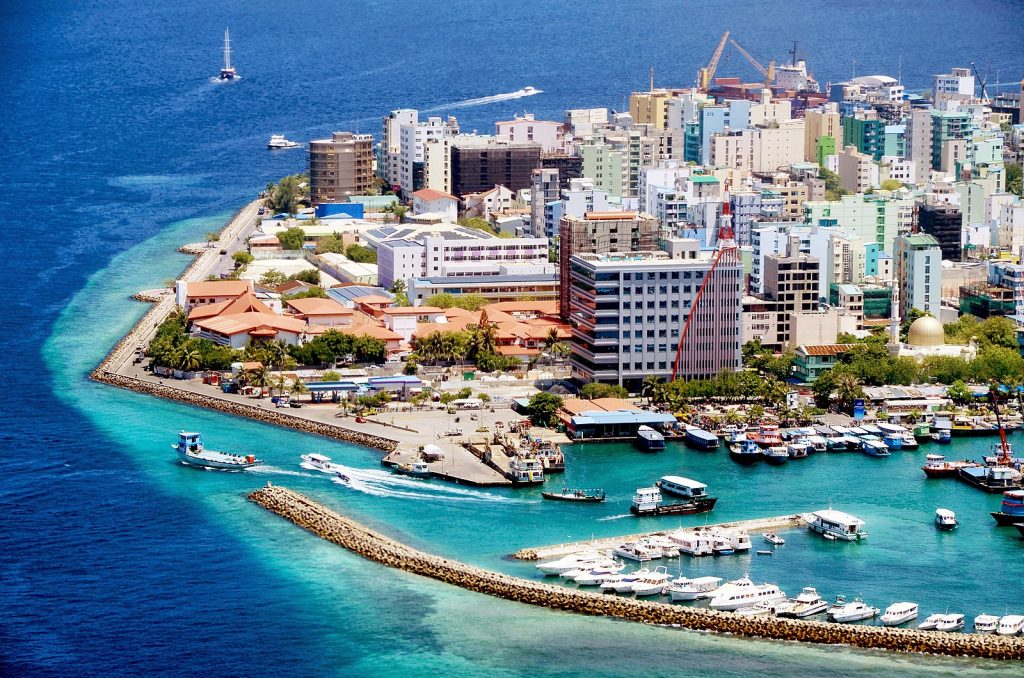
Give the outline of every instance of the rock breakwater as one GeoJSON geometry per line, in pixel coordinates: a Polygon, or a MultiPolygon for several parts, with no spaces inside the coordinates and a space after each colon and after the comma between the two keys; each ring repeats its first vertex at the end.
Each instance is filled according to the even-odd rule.
{"type": "Polygon", "coordinates": [[[944,633],[880,627],[845,625],[802,620],[742,617],[729,613],[591,593],[502,574],[421,552],[374,532],[294,491],[269,484],[249,495],[251,501],[318,536],[374,562],[492,596],[543,607],[595,616],[605,616],[636,622],[761,638],[880,649],[895,651],[1008,660],[1024,660],[1024,639],[975,634],[944,633]]]}

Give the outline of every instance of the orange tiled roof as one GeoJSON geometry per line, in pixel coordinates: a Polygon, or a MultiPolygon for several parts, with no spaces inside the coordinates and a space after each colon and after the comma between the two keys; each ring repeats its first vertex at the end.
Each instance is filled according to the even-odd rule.
{"type": "Polygon", "coordinates": [[[355,312],[332,298],[322,298],[311,297],[289,300],[285,303],[299,315],[307,316],[351,315],[355,312]]]}
{"type": "Polygon", "coordinates": [[[802,345],[798,348],[802,350],[809,356],[825,356],[836,355],[847,352],[852,346],[852,344],[832,344],[828,345],[802,345]]]}
{"type": "Polygon", "coordinates": [[[422,200],[429,201],[445,198],[457,201],[459,199],[450,194],[430,188],[424,188],[412,194],[414,198],[418,198],[422,200]]]}
{"type": "Polygon", "coordinates": [[[248,280],[219,280],[215,281],[203,281],[189,282],[187,285],[188,298],[199,297],[208,297],[229,296],[236,297],[254,289],[252,281],[248,280]]]}
{"type": "Polygon", "coordinates": [[[242,333],[249,333],[255,330],[267,330],[284,331],[299,334],[303,332],[306,326],[305,322],[290,316],[280,316],[273,313],[251,312],[244,312],[235,314],[226,314],[211,318],[198,320],[193,323],[197,326],[226,336],[232,336],[242,333]]]}

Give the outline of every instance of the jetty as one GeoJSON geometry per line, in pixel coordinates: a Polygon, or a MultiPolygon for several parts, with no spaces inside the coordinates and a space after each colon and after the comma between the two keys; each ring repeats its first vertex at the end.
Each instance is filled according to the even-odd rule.
{"type": "MultiPolygon", "coordinates": [[[[655,531],[550,545],[524,548],[512,554],[511,557],[518,560],[542,560],[558,558],[589,549],[610,549],[625,542],[653,536],[663,536],[680,528],[671,528],[655,531]]],[[[780,516],[697,526],[681,529],[685,532],[694,532],[710,528],[721,528],[729,530],[744,530],[748,532],[763,531],[775,531],[807,525],[800,515],[786,515],[780,516]]]]}
{"type": "Polygon", "coordinates": [[[551,609],[649,624],[723,633],[748,637],[907,652],[1006,660],[1024,660],[1024,638],[983,634],[946,633],[889,627],[853,625],[769,617],[746,617],[727,612],[588,592],[499,573],[419,551],[371,530],[294,491],[269,484],[248,496],[251,501],[320,537],[371,561],[483,594],[551,609]]]}

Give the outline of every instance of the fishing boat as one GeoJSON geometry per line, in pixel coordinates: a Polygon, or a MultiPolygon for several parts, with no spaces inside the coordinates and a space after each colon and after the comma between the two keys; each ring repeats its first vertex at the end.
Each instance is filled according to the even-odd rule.
{"type": "Polygon", "coordinates": [[[422,461],[416,461],[408,464],[402,463],[398,464],[394,467],[394,471],[400,475],[406,475],[415,478],[425,479],[431,477],[432,474],[427,463],[422,461]]]}
{"type": "Polygon", "coordinates": [[[287,139],[282,135],[276,134],[271,136],[267,144],[267,148],[270,150],[280,150],[285,149],[296,148],[300,145],[298,143],[287,139]]]}
{"type": "Polygon", "coordinates": [[[789,460],[789,452],[787,447],[783,445],[777,445],[762,450],[762,455],[765,462],[771,465],[781,465],[789,460]]]}
{"type": "Polygon", "coordinates": [[[785,540],[773,532],[767,532],[762,535],[763,539],[767,542],[773,545],[777,546],[785,544],[785,540]]]}
{"type": "Polygon", "coordinates": [[[899,626],[917,618],[919,614],[919,608],[918,604],[911,602],[898,602],[889,606],[881,616],[880,620],[884,626],[899,626]]]}
{"type": "Polygon", "coordinates": [[[562,492],[542,492],[541,495],[544,499],[561,501],[576,502],[603,502],[606,496],[604,490],[596,490],[572,489],[563,487],[562,492]]]}
{"type": "Polygon", "coordinates": [[[683,601],[689,601],[712,597],[721,586],[722,579],[718,577],[707,576],[695,578],[679,584],[674,584],[668,587],[666,592],[672,602],[683,601]]]}
{"type": "Polygon", "coordinates": [[[926,457],[926,464],[921,468],[929,479],[955,477],[961,468],[982,466],[980,463],[968,460],[954,461],[947,461],[943,455],[935,454],[928,454],[926,457]]]}
{"type": "Polygon", "coordinates": [[[762,460],[763,456],[761,448],[755,443],[749,440],[736,443],[730,446],[730,458],[734,461],[742,465],[752,465],[762,460]]]}
{"type": "Polygon", "coordinates": [[[962,630],[965,625],[965,615],[957,613],[947,614],[942,616],[935,628],[938,631],[950,632],[962,630]]]}
{"type": "Polygon", "coordinates": [[[219,80],[223,81],[232,80],[238,77],[236,70],[231,64],[231,56],[229,30],[226,27],[224,37],[224,65],[219,74],[219,80]]]}
{"type": "Polygon", "coordinates": [[[205,449],[201,433],[180,431],[177,444],[171,444],[172,449],[176,450],[179,461],[185,465],[207,469],[233,472],[247,469],[263,462],[252,455],[243,455],[215,451],[205,449]]]}
{"type": "Polygon", "coordinates": [[[761,424],[757,432],[748,433],[748,438],[763,448],[782,445],[783,441],[779,431],[779,426],[767,424],[761,424]]]}
{"type": "Polygon", "coordinates": [[[828,538],[855,541],[866,539],[868,535],[863,529],[864,521],[852,515],[829,508],[825,510],[816,511],[802,516],[812,531],[817,532],[828,538]]]}
{"type": "Polygon", "coordinates": [[[661,493],[658,487],[637,488],[630,510],[635,516],[695,514],[711,511],[717,501],[716,497],[702,496],[683,503],[668,504],[663,502],[661,493]]]}
{"type": "Polygon", "coordinates": [[[684,439],[687,445],[699,450],[713,450],[718,448],[720,443],[718,436],[695,426],[686,426],[684,439]]]}
{"type": "Polygon", "coordinates": [[[957,519],[955,513],[949,509],[938,508],[935,512],[935,516],[934,521],[937,528],[941,530],[950,530],[955,529],[958,525],[957,519]]]}
{"type": "Polygon", "coordinates": [[[880,611],[879,608],[873,607],[868,605],[858,598],[851,602],[839,607],[829,607],[828,616],[832,621],[839,623],[849,623],[872,618],[878,615],[880,611]]]}
{"type": "Polygon", "coordinates": [[[727,583],[719,589],[711,600],[710,605],[711,609],[731,611],[750,606],[763,601],[781,601],[785,599],[785,594],[776,584],[754,584],[747,576],[727,583]]]}
{"type": "Polygon", "coordinates": [[[796,598],[788,600],[786,603],[780,605],[777,610],[778,616],[783,617],[803,618],[825,612],[829,606],[827,602],[820,596],[814,587],[804,587],[801,592],[796,598]]]}
{"type": "Polygon", "coordinates": [[[638,428],[636,437],[634,440],[634,445],[643,451],[648,452],[660,451],[665,449],[665,440],[664,435],[655,429],[647,425],[643,425],[638,428]]]}
{"type": "Polygon", "coordinates": [[[998,628],[1000,619],[998,616],[985,614],[981,614],[976,616],[973,620],[973,628],[976,633],[995,633],[998,628]]]}
{"type": "Polygon", "coordinates": [[[1005,526],[1019,524],[1024,524],[1024,490],[1012,490],[1004,492],[1000,511],[990,513],[999,526],[1005,526]]]}

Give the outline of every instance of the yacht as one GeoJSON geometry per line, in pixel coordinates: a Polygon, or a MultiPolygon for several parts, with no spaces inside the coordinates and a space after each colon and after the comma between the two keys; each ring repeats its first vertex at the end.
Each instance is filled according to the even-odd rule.
{"type": "Polygon", "coordinates": [[[779,614],[779,607],[786,604],[783,602],[781,603],[775,600],[764,600],[751,606],[737,609],[734,613],[740,616],[751,617],[774,616],[779,614]]]}
{"type": "Polygon", "coordinates": [[[916,627],[921,630],[934,630],[945,616],[945,614],[931,614],[916,627]]]}
{"type": "Polygon", "coordinates": [[[580,586],[593,586],[600,585],[604,579],[609,578],[610,576],[619,574],[627,566],[624,564],[616,564],[612,565],[606,565],[602,567],[595,567],[572,578],[576,584],[580,586]]]}
{"type": "Polygon", "coordinates": [[[820,533],[824,536],[849,541],[856,541],[866,539],[868,535],[863,529],[864,521],[854,516],[831,509],[818,511],[802,516],[808,523],[808,527],[813,531],[820,533]]]}
{"type": "Polygon", "coordinates": [[[224,38],[224,67],[220,69],[219,78],[220,81],[232,80],[238,77],[236,70],[231,64],[230,56],[231,56],[229,30],[226,27],[224,38]]]}
{"type": "Polygon", "coordinates": [[[858,598],[851,602],[846,604],[841,607],[830,607],[828,613],[829,618],[833,621],[840,623],[848,623],[872,618],[879,614],[880,609],[868,605],[858,598]]]}
{"type": "Polygon", "coordinates": [[[660,552],[662,557],[667,558],[677,558],[680,554],[680,550],[677,544],[666,537],[658,535],[651,535],[639,538],[640,543],[651,551],[656,552],[660,552]]]}
{"type": "Polygon", "coordinates": [[[185,465],[207,469],[233,472],[250,468],[263,462],[252,455],[242,455],[204,449],[201,433],[193,432],[179,431],[177,444],[172,444],[171,448],[176,450],[179,461],[185,465]]]}
{"type": "Polygon", "coordinates": [[[693,557],[699,557],[713,554],[713,545],[710,536],[702,532],[696,531],[690,531],[678,530],[668,535],[671,541],[677,544],[680,552],[693,557]]]}
{"type": "Polygon", "coordinates": [[[778,445],[776,446],[772,446],[762,450],[762,453],[764,461],[772,465],[780,465],[789,460],[789,455],[788,448],[783,445],[778,445]]]}
{"type": "Polygon", "coordinates": [[[958,525],[955,513],[953,511],[946,509],[941,508],[936,509],[934,521],[937,528],[941,530],[950,530],[955,529],[958,525]]]}
{"type": "Polygon", "coordinates": [[[945,614],[941,619],[936,626],[936,630],[949,632],[962,630],[965,625],[965,616],[962,614],[945,614]]]}
{"type": "Polygon", "coordinates": [[[784,616],[798,618],[802,618],[825,612],[829,606],[826,601],[822,599],[814,587],[804,587],[798,596],[784,604],[779,606],[778,611],[778,616],[784,616]]]}
{"type": "Polygon", "coordinates": [[[916,603],[908,602],[899,602],[889,606],[882,615],[880,619],[884,626],[898,626],[917,618],[919,614],[919,608],[916,603]]]}
{"type": "Polygon", "coordinates": [[[1024,616],[1018,615],[1008,615],[1002,617],[999,622],[996,632],[999,635],[1015,635],[1020,634],[1024,625],[1024,616]]]}
{"type": "Polygon", "coordinates": [[[990,513],[999,526],[1005,526],[1017,524],[1024,524],[1024,490],[1013,490],[1004,492],[1000,511],[990,513]]]}
{"type": "Polygon", "coordinates": [[[536,569],[546,576],[559,575],[570,570],[593,566],[597,563],[607,560],[608,556],[606,552],[592,551],[588,551],[568,555],[556,560],[540,563],[536,565],[536,569]]]}
{"type": "Polygon", "coordinates": [[[680,584],[674,584],[668,587],[667,592],[671,601],[689,601],[712,597],[717,592],[721,585],[722,579],[718,577],[712,577],[708,576],[695,578],[680,584]]]}
{"type": "MultiPolygon", "coordinates": [[[[655,558],[653,551],[639,542],[634,541],[620,544],[616,546],[612,549],[612,555],[639,562],[647,562],[655,558]]],[[[662,557],[659,551],[657,557],[662,557]]]]}
{"type": "Polygon", "coordinates": [[[632,592],[632,587],[640,578],[649,573],[648,569],[642,569],[631,573],[614,575],[607,578],[600,585],[601,590],[605,592],[626,593],[632,592]]]}
{"type": "Polygon", "coordinates": [[[335,471],[331,458],[320,454],[310,453],[301,455],[302,462],[301,466],[307,469],[330,473],[335,471]]]}
{"type": "Polygon", "coordinates": [[[763,539],[767,542],[773,545],[777,546],[785,544],[785,539],[772,532],[767,532],[762,535],[763,539]]]}
{"type": "Polygon", "coordinates": [[[731,611],[750,606],[759,602],[785,599],[785,594],[775,584],[754,584],[747,576],[743,578],[729,582],[721,588],[711,600],[710,605],[711,609],[731,611]]]}
{"type": "Polygon", "coordinates": [[[993,615],[982,614],[975,617],[973,621],[973,628],[976,633],[995,633],[999,627],[1000,617],[993,615]]]}
{"type": "Polygon", "coordinates": [[[640,577],[634,582],[631,590],[637,597],[656,595],[661,595],[669,584],[668,583],[670,577],[665,567],[658,567],[652,572],[650,572],[640,577]]]}
{"type": "Polygon", "coordinates": [[[267,144],[267,149],[274,150],[294,148],[299,147],[298,143],[287,139],[282,135],[275,134],[271,136],[267,144]]]}

